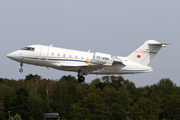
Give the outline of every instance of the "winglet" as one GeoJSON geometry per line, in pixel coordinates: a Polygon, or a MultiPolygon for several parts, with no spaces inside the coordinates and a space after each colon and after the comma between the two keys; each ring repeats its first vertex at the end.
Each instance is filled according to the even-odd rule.
{"type": "Polygon", "coordinates": [[[113,56],[109,61],[102,65],[105,66],[112,66],[112,62],[113,63],[115,58],[117,57],[115,56],[113,56]]]}

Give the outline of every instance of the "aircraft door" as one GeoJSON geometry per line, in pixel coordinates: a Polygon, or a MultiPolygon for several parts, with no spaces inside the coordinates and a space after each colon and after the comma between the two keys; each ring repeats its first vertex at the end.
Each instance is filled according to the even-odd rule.
{"type": "Polygon", "coordinates": [[[42,61],[45,61],[45,63],[48,59],[49,46],[43,46],[42,44],[41,48],[40,57],[38,58],[42,61]]]}

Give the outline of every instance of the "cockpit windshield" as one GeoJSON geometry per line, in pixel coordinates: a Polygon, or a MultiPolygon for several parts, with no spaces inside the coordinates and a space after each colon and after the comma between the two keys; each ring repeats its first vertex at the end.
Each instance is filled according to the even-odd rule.
{"type": "Polygon", "coordinates": [[[20,50],[34,51],[35,49],[36,48],[29,47],[25,47],[20,50]]]}

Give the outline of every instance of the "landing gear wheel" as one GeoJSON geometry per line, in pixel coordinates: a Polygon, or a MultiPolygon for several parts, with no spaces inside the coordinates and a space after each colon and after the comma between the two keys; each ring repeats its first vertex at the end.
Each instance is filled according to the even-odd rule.
{"type": "Polygon", "coordinates": [[[19,72],[22,73],[23,71],[23,69],[19,69],[19,72]]]}
{"type": "Polygon", "coordinates": [[[23,71],[22,66],[23,68],[23,63],[20,63],[20,67],[21,67],[19,70],[20,73],[24,72],[23,71]]]}
{"type": "Polygon", "coordinates": [[[81,75],[81,76],[78,77],[78,82],[83,82],[85,79],[85,77],[81,75]]]}

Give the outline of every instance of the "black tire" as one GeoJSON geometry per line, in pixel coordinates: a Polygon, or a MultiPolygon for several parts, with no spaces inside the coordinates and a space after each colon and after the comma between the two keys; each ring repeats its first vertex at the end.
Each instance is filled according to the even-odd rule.
{"type": "Polygon", "coordinates": [[[79,76],[78,78],[78,82],[83,82],[85,79],[85,77],[83,76],[79,76]]]}
{"type": "Polygon", "coordinates": [[[19,72],[22,73],[23,71],[23,69],[19,69],[19,72]]]}

